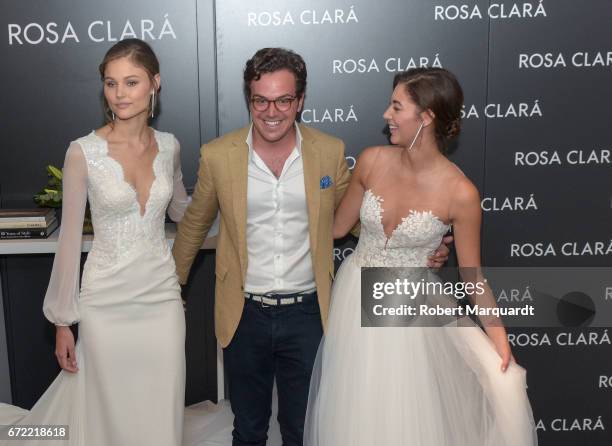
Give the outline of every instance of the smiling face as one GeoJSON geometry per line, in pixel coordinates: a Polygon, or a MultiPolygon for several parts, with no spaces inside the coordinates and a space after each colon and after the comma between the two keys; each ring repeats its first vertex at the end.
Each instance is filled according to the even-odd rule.
{"type": "Polygon", "coordinates": [[[259,80],[251,81],[250,86],[251,91],[249,104],[249,108],[253,123],[253,136],[256,143],[258,139],[262,142],[269,144],[282,144],[294,137],[294,125],[297,115],[301,111],[304,97],[296,98],[296,81],[294,74],[288,70],[283,69],[273,72],[262,74],[259,80]],[[266,100],[271,101],[289,98],[295,98],[286,111],[279,110],[274,102],[270,102],[268,108],[263,111],[258,111],[253,104],[253,100],[266,100]]]}
{"type": "Polygon", "coordinates": [[[392,144],[408,147],[414,139],[421,125],[427,125],[429,118],[426,113],[422,113],[408,94],[403,84],[399,84],[395,88],[392,94],[390,104],[382,116],[388,123],[390,134],[390,140],[392,144]]]}
{"type": "Polygon", "coordinates": [[[152,80],[144,68],[136,64],[128,57],[120,57],[109,62],[106,66],[103,79],[104,87],[104,95],[110,109],[115,115],[117,119],[125,120],[130,119],[141,114],[146,114],[150,113],[151,95],[159,89],[159,74],[155,75],[152,80]]]}

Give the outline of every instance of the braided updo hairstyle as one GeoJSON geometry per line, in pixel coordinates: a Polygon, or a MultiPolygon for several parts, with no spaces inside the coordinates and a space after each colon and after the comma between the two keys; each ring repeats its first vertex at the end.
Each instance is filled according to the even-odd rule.
{"type": "Polygon", "coordinates": [[[439,149],[445,154],[448,147],[448,143],[460,133],[461,125],[461,111],[464,99],[462,88],[454,75],[448,70],[441,68],[414,68],[397,74],[394,78],[393,88],[400,84],[404,86],[406,92],[421,111],[430,110],[434,116],[434,132],[439,149]]]}

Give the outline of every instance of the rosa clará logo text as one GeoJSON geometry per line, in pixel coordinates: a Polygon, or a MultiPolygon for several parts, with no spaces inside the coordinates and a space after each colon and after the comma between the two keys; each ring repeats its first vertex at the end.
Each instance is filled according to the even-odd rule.
{"type": "Polygon", "coordinates": [[[612,256],[612,238],[611,240],[595,241],[570,241],[561,243],[545,242],[522,242],[510,244],[510,257],[537,257],[560,256],[571,257],[594,256],[612,256]]]}
{"type": "Polygon", "coordinates": [[[519,53],[518,62],[519,69],[561,68],[566,68],[570,67],[579,68],[603,68],[612,66],[612,51],[608,50],[602,51],[578,51],[570,54],[556,53],[519,53]]]}
{"type": "Polygon", "coordinates": [[[523,332],[508,332],[508,342],[513,347],[550,347],[554,345],[562,347],[606,346],[610,346],[611,342],[607,328],[603,330],[581,331],[565,331],[554,334],[546,332],[535,332],[531,333],[523,332]]]}
{"type": "Polygon", "coordinates": [[[599,416],[595,418],[558,418],[554,419],[549,422],[540,419],[536,425],[536,430],[541,431],[546,431],[548,430],[557,432],[578,431],[606,431],[602,416],[599,416]]]}
{"type": "Polygon", "coordinates": [[[481,200],[481,209],[486,212],[494,211],[517,211],[538,210],[538,206],[534,195],[533,193],[528,196],[500,197],[486,197],[481,200]]]}
{"type": "Polygon", "coordinates": [[[332,59],[332,74],[351,74],[356,73],[361,74],[374,72],[378,73],[383,72],[400,72],[419,67],[430,67],[443,68],[442,62],[438,52],[434,56],[390,57],[384,60],[374,58],[342,59],[332,59]]]}
{"type": "Polygon", "coordinates": [[[295,12],[275,10],[276,11],[262,11],[258,12],[252,11],[247,12],[247,27],[273,27],[299,25],[315,25],[338,24],[336,25],[355,23],[360,23],[353,5],[346,9],[337,8],[335,9],[307,9],[295,12]]]}
{"type": "Polygon", "coordinates": [[[593,165],[608,165],[612,164],[612,151],[609,149],[596,149],[592,150],[580,149],[572,149],[567,151],[557,150],[550,150],[530,151],[526,152],[520,151],[515,152],[514,161],[514,166],[555,166],[568,165],[572,166],[593,165]]]}
{"type": "Polygon", "coordinates": [[[162,20],[144,19],[119,21],[94,20],[86,24],[74,26],[70,20],[66,23],[49,22],[45,24],[35,23],[18,24],[14,23],[8,24],[8,44],[16,46],[23,45],[57,44],[80,43],[85,40],[98,43],[103,42],[114,42],[129,38],[138,38],[145,40],[177,39],[177,35],[167,13],[162,20]]]}
{"type": "Polygon", "coordinates": [[[520,118],[537,118],[543,116],[543,110],[539,99],[535,99],[533,102],[501,103],[491,103],[487,104],[480,110],[476,104],[465,104],[462,106],[461,119],[479,119],[482,117],[489,119],[520,118]]]}
{"type": "Polygon", "coordinates": [[[525,2],[505,3],[493,2],[487,8],[482,8],[476,4],[466,4],[434,5],[434,20],[439,21],[470,20],[495,19],[493,20],[514,19],[531,19],[541,17],[547,17],[547,13],[542,0],[538,2],[525,2]]]}
{"type": "Polygon", "coordinates": [[[346,122],[358,122],[358,118],[353,105],[349,105],[351,106],[343,108],[338,107],[334,108],[322,108],[304,109],[301,114],[301,121],[308,124],[317,123],[323,123],[327,122],[331,123],[346,122]]]}

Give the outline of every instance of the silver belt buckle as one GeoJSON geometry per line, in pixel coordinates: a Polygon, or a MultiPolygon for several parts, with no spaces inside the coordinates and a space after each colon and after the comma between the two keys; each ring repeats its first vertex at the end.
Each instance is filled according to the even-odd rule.
{"type": "Polygon", "coordinates": [[[266,296],[262,296],[262,304],[264,304],[268,306],[274,306],[278,305],[278,304],[277,300],[266,296]]]}
{"type": "Polygon", "coordinates": [[[262,307],[266,306],[267,307],[269,305],[264,304],[262,300],[263,298],[263,296],[258,295],[251,293],[244,293],[245,298],[246,298],[255,302],[261,303],[262,307]]]}

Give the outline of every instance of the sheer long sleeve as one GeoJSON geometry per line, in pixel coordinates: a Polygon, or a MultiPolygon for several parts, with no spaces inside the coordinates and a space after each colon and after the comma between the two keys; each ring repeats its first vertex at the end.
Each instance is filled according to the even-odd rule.
{"type": "Polygon", "coordinates": [[[79,143],[73,142],[69,147],[66,154],[63,170],[63,187],[62,218],[58,246],[55,256],[50,280],[43,304],[43,311],[47,319],[56,325],[66,326],[71,325],[79,321],[78,305],[79,289],[79,279],[83,223],[87,197],[87,164],[79,143]]]}
{"type": "Polygon", "coordinates": [[[179,222],[182,218],[191,200],[186,191],[183,181],[183,176],[181,167],[180,148],[179,142],[175,139],[174,165],[173,186],[173,193],[172,198],[167,210],[169,217],[175,222],[179,222]]]}

